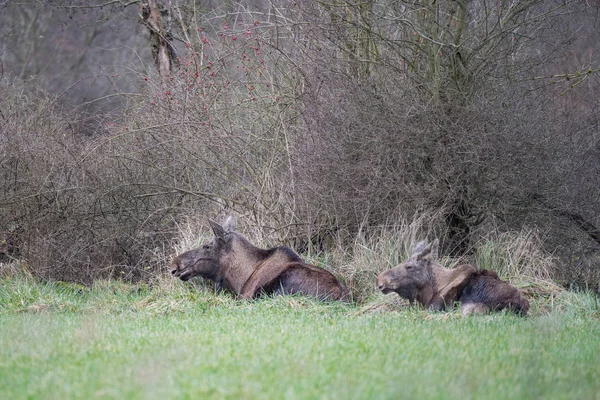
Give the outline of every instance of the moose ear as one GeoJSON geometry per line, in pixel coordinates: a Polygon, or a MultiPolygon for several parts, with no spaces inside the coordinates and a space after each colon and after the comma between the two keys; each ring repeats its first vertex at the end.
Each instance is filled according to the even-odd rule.
{"type": "Polygon", "coordinates": [[[229,215],[224,223],[223,227],[226,233],[230,233],[235,231],[236,227],[236,221],[234,217],[229,215]]]}
{"type": "Polygon", "coordinates": [[[431,249],[430,256],[429,256],[431,260],[435,260],[439,259],[439,240],[436,238],[431,244],[431,249]]]}
{"type": "Polygon", "coordinates": [[[429,262],[433,262],[437,260],[439,255],[439,240],[435,238],[435,240],[424,248],[423,248],[421,252],[416,255],[417,260],[424,260],[429,262]]]}
{"type": "Polygon", "coordinates": [[[412,256],[417,256],[422,253],[427,246],[427,241],[423,240],[424,241],[420,241],[413,246],[412,252],[412,256]]]}
{"type": "Polygon", "coordinates": [[[222,238],[225,236],[226,232],[224,228],[222,226],[215,222],[209,219],[208,221],[216,237],[221,238],[222,238]]]}

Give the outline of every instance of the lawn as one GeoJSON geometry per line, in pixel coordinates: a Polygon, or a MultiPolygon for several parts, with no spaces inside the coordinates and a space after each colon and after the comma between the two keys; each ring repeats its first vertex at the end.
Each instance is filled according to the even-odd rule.
{"type": "Polygon", "coordinates": [[[562,293],[542,308],[532,307],[532,315],[526,318],[502,314],[487,316],[463,317],[457,312],[437,313],[397,306],[384,308],[338,304],[322,304],[300,297],[265,298],[252,302],[238,300],[229,295],[178,283],[170,289],[101,281],[91,288],[57,283],[45,284],[26,279],[0,279],[0,399],[86,399],[91,398],[164,399],[168,398],[321,399],[417,398],[504,399],[600,399],[600,313],[594,294],[562,293]]]}

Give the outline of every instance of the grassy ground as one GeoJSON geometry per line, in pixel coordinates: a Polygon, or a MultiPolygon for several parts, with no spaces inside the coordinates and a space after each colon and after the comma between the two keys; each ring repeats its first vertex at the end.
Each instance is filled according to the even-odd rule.
{"type": "Polygon", "coordinates": [[[340,304],[320,304],[304,298],[290,297],[263,298],[252,303],[178,283],[169,288],[136,286],[101,281],[91,288],[58,283],[42,284],[21,277],[0,280],[0,399],[42,398],[47,399],[134,398],[261,398],[312,399],[421,398],[502,399],[563,398],[600,399],[600,313],[594,295],[564,293],[536,308],[529,318],[500,315],[463,318],[459,313],[439,314],[390,304],[381,308],[381,299],[362,307],[340,304]]]}

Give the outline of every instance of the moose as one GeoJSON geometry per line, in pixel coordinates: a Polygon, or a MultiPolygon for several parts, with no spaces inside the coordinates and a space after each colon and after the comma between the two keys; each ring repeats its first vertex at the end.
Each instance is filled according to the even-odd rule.
{"type": "Polygon", "coordinates": [[[214,281],[219,289],[223,287],[247,299],[252,299],[263,293],[270,294],[300,294],[315,297],[320,300],[349,300],[349,293],[344,285],[331,273],[324,269],[307,264],[290,248],[283,246],[267,249],[261,249],[253,245],[242,235],[235,231],[235,219],[230,215],[222,226],[212,220],[208,221],[215,236],[212,240],[204,244],[200,248],[188,251],[175,257],[171,264],[171,273],[185,282],[196,275],[214,281]]]}
{"type": "Polygon", "coordinates": [[[456,302],[460,302],[463,315],[474,314],[480,314],[507,309],[519,315],[526,315],[529,309],[529,301],[520,293],[517,288],[500,279],[494,271],[483,269],[479,269],[469,264],[463,264],[451,269],[443,267],[438,260],[439,242],[436,238],[431,244],[421,240],[413,248],[411,256],[398,266],[382,273],[376,278],[376,287],[384,293],[395,292],[413,304],[415,300],[423,306],[436,311],[442,311],[456,302]]]}

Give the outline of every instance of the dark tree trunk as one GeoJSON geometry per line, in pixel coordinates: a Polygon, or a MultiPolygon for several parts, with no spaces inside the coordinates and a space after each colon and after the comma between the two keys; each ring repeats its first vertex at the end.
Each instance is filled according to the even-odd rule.
{"type": "Polygon", "coordinates": [[[165,78],[171,75],[172,64],[174,53],[171,45],[169,42],[169,33],[164,30],[161,21],[161,17],[158,0],[148,0],[147,3],[143,3],[141,7],[141,12],[142,22],[149,28],[152,51],[155,61],[157,69],[161,77],[165,78]]]}

